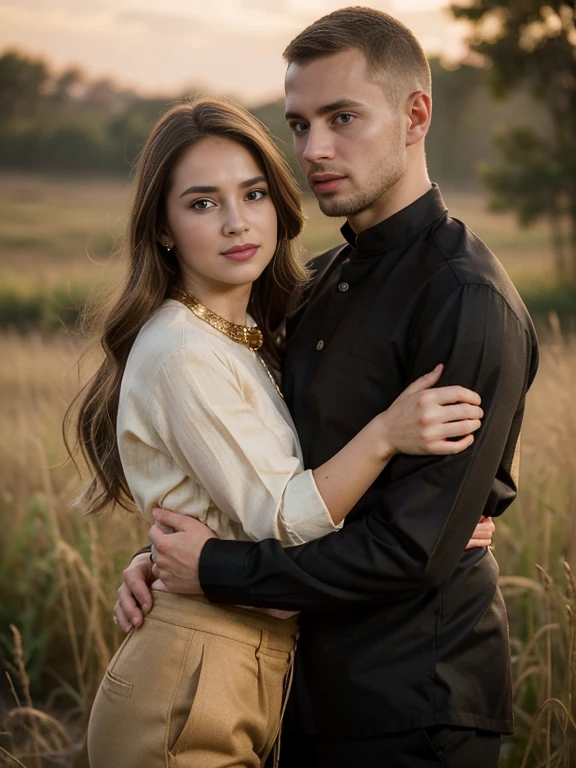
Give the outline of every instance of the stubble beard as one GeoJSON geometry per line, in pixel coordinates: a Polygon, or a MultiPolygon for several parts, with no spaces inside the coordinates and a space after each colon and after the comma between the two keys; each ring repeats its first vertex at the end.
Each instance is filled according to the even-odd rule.
{"type": "MultiPolygon", "coordinates": [[[[406,170],[406,160],[405,155],[398,146],[384,158],[380,166],[374,170],[364,187],[353,192],[345,197],[340,197],[337,191],[317,197],[319,207],[323,214],[329,217],[348,217],[356,215],[368,209],[387,194],[392,187],[401,179],[406,170]]],[[[349,177],[352,183],[352,177],[349,177]]]]}

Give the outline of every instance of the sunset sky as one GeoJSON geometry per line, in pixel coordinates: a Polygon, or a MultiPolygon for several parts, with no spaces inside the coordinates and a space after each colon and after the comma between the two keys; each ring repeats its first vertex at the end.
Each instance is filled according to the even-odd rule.
{"type": "MultiPolygon", "coordinates": [[[[72,64],[79,65],[93,76],[111,76],[119,82],[146,92],[179,92],[188,86],[200,86],[206,90],[236,96],[251,104],[281,95],[284,66],[281,54],[288,42],[302,29],[321,15],[354,3],[331,0],[3,0],[0,0],[0,51],[15,47],[48,58],[57,69],[72,64]]],[[[414,31],[428,52],[456,59],[462,50],[463,26],[455,23],[443,8],[446,0],[372,0],[371,6],[394,14],[414,31]]]]}

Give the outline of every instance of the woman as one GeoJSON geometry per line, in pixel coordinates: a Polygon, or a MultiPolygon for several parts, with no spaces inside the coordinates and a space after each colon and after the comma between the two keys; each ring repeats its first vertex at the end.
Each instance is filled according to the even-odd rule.
{"type": "MultiPolygon", "coordinates": [[[[304,471],[297,436],[271,369],[281,354],[276,334],[294,294],[308,277],[298,261],[295,246],[303,221],[296,183],[266,129],[248,113],[224,100],[204,98],[172,108],[156,125],[140,157],[129,235],[130,261],[124,289],[106,320],[102,341],[106,356],[81,403],[77,428],[79,441],[96,475],[88,492],[88,512],[97,512],[111,502],[136,507],[150,522],[152,507],[162,505],[200,518],[220,537],[253,539],[276,537],[289,546],[338,530],[346,515],[397,452],[453,454],[470,446],[483,414],[476,394],[459,388],[457,402],[442,389],[429,390],[424,406],[419,393],[437,383],[442,367],[412,384],[388,410],[378,415],[332,459],[313,471],[304,471]]],[[[91,768],[127,768],[165,765],[207,768],[262,765],[277,740],[297,636],[297,620],[235,607],[214,606],[205,601],[156,591],[154,605],[142,628],[128,636],[109,666],[93,707],[88,737],[91,768]]]]}

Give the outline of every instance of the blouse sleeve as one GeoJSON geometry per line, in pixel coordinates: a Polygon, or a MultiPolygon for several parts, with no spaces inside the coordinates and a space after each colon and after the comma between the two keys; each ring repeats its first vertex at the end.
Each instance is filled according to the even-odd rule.
{"type": "Polygon", "coordinates": [[[157,379],[150,411],[154,426],[168,451],[186,474],[196,479],[206,490],[216,507],[231,519],[241,524],[246,534],[253,540],[275,538],[285,545],[295,545],[320,537],[341,527],[334,523],[318,490],[311,471],[304,471],[300,460],[287,452],[271,425],[266,424],[244,396],[241,383],[228,364],[214,350],[183,347],[173,354],[164,365],[157,379]]]}

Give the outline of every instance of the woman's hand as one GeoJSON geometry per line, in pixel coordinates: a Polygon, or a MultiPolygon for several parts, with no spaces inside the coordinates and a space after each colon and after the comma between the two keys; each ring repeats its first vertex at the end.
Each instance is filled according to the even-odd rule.
{"type": "Polygon", "coordinates": [[[133,629],[141,626],[145,615],[151,610],[153,601],[151,591],[151,586],[154,579],[152,572],[152,564],[149,553],[145,552],[135,556],[124,571],[122,584],[117,591],[118,599],[113,610],[115,622],[126,633],[133,629]]]}
{"type": "Polygon", "coordinates": [[[480,407],[481,399],[477,393],[460,386],[453,386],[434,388],[439,380],[444,366],[439,365],[431,372],[421,377],[411,384],[392,404],[388,409],[378,416],[384,444],[384,454],[390,456],[399,453],[418,455],[428,454],[449,455],[460,453],[470,446],[474,440],[473,433],[480,428],[483,411],[480,407]]]}
{"type": "Polygon", "coordinates": [[[496,528],[492,518],[482,516],[472,535],[471,539],[465,548],[466,550],[479,547],[487,547],[492,545],[492,538],[496,528]]]}

